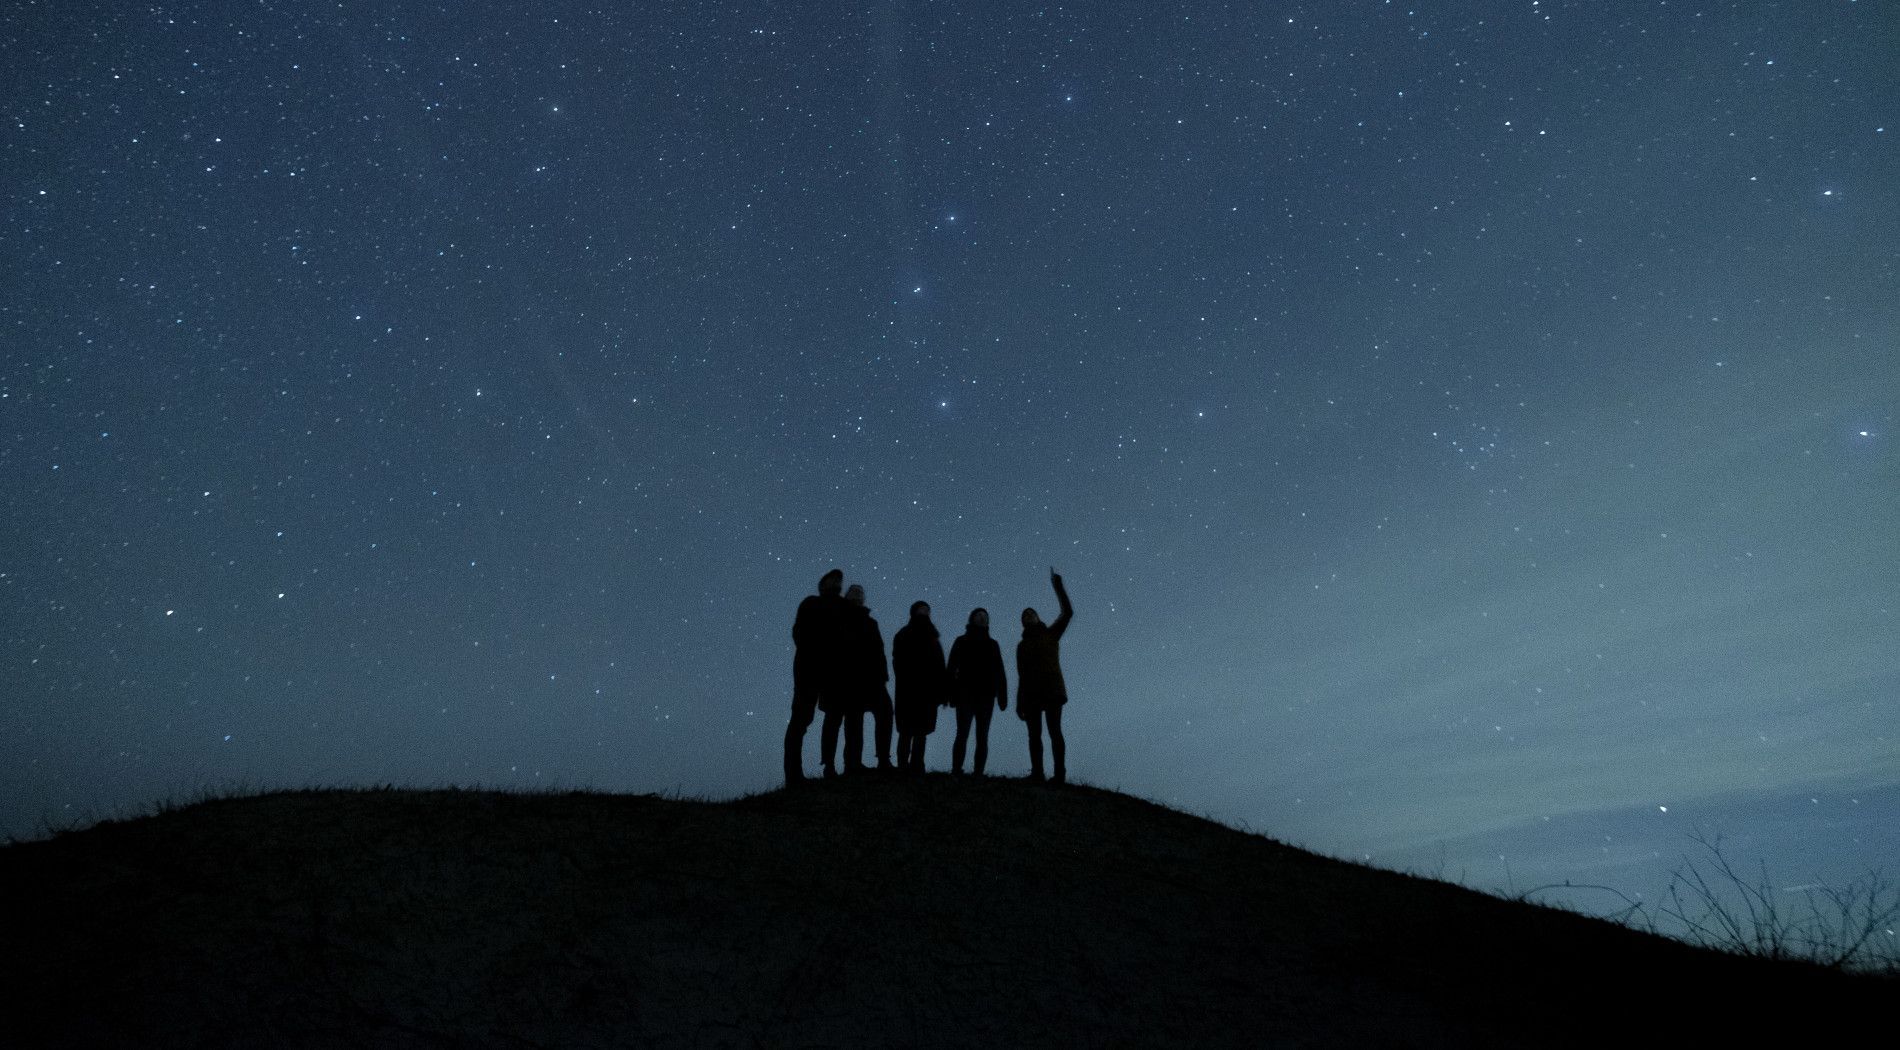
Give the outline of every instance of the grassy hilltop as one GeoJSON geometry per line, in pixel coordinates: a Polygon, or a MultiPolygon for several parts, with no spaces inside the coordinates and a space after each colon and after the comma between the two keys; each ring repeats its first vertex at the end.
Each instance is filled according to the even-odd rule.
{"type": "Polygon", "coordinates": [[[1895,982],[1716,954],[1607,923],[1330,859],[1106,790],[934,775],[920,781],[826,782],[720,804],[632,796],[395,790],[294,792],[221,800],[0,849],[7,1043],[17,1046],[789,1046],[964,1046],[1579,1045],[1663,1041],[1835,1040],[1891,1014],[1895,982]]]}

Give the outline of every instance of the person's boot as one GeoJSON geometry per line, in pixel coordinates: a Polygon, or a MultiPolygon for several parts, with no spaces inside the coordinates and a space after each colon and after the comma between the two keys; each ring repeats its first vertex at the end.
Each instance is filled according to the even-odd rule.
{"type": "Polygon", "coordinates": [[[837,777],[838,773],[832,764],[828,763],[823,766],[823,771],[822,775],[824,779],[832,779],[837,777]]]}

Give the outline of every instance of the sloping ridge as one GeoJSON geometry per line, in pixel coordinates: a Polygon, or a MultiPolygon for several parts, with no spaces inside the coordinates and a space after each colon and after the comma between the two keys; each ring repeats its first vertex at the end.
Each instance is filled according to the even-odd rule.
{"type": "Polygon", "coordinates": [[[14,1046],[958,1046],[1585,1045],[1675,1039],[1843,1038],[1892,1002],[1895,982],[1718,955],[1579,916],[1325,858],[1106,790],[934,775],[920,780],[823,782],[721,804],[615,795],[386,790],[294,792],[221,800],[0,849],[0,889],[8,914],[0,984],[15,1001],[5,1028],[14,1046]]]}

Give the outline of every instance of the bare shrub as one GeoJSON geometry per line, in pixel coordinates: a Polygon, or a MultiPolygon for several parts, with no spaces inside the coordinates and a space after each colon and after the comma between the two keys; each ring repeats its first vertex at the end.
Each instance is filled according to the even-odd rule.
{"type": "Polygon", "coordinates": [[[1721,835],[1710,836],[1698,831],[1691,836],[1701,851],[1676,869],[1657,911],[1684,930],[1683,936],[1693,942],[1743,955],[1775,959],[1806,959],[1834,969],[1893,970],[1900,967],[1900,938],[1893,927],[1900,921],[1900,887],[1876,869],[1842,887],[1804,886],[1791,891],[1776,888],[1764,865],[1756,876],[1743,875],[1724,853],[1721,835]]]}
{"type": "Polygon", "coordinates": [[[1525,901],[1555,891],[1602,893],[1621,903],[1597,916],[1630,927],[1745,956],[1813,962],[1829,968],[1900,975],[1900,886],[1877,869],[1839,888],[1816,885],[1777,889],[1763,862],[1757,876],[1745,876],[1724,853],[1721,835],[1696,832],[1690,836],[1700,850],[1675,869],[1660,902],[1653,907],[1609,886],[1568,882],[1540,886],[1508,896],[1525,901]]]}

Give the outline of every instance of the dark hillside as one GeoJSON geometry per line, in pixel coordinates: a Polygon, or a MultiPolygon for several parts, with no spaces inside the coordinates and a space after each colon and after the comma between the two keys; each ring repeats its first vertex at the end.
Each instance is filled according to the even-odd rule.
{"type": "Polygon", "coordinates": [[[218,801],[0,849],[0,888],[7,910],[4,967],[10,1045],[139,1046],[945,1046],[1578,1045],[1687,1039],[1751,1044],[1777,1034],[1812,1042],[1841,1039],[1895,1001],[1893,982],[1721,956],[1581,917],[1321,857],[1108,791],[932,776],[920,782],[833,782],[721,804],[622,796],[400,791],[297,792],[218,801]]]}

